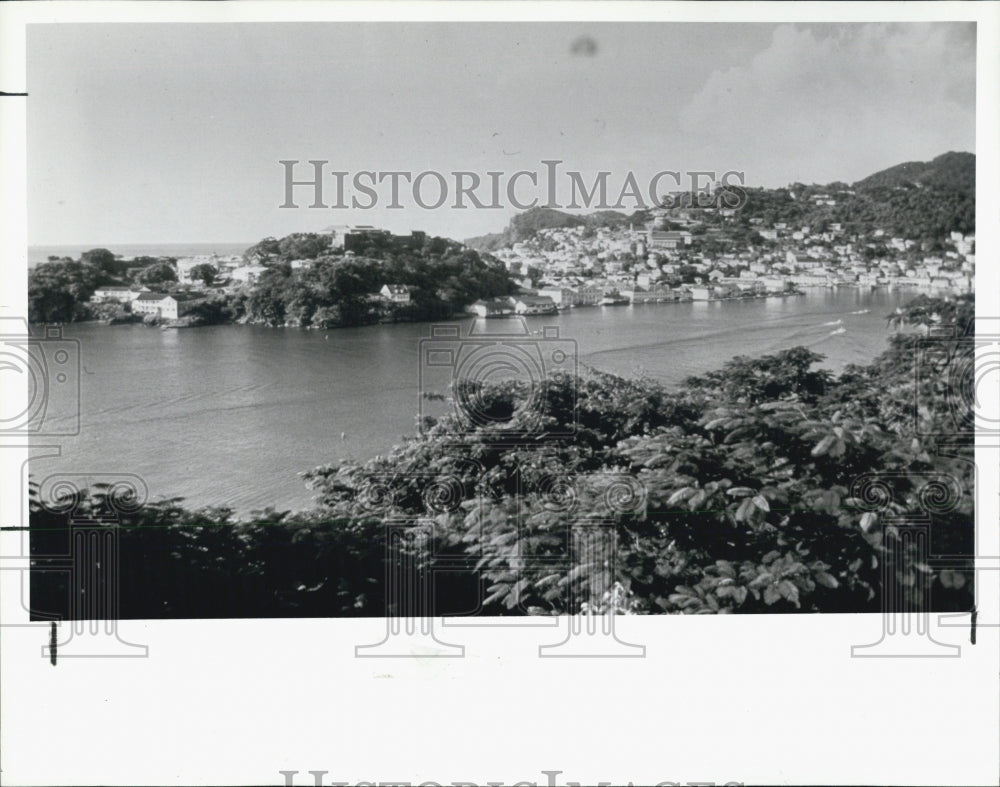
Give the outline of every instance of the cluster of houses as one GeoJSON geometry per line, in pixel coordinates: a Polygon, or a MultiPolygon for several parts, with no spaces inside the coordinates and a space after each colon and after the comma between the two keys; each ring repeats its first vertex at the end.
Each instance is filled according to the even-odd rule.
{"type": "Polygon", "coordinates": [[[175,265],[179,284],[197,287],[203,286],[205,282],[200,278],[192,275],[192,271],[206,264],[215,270],[214,284],[223,286],[228,285],[252,284],[267,270],[265,266],[247,263],[240,255],[221,256],[217,255],[201,255],[178,259],[175,265]]]}
{"type": "MultiPolygon", "coordinates": [[[[922,244],[877,230],[866,236],[848,233],[841,224],[830,222],[821,227],[799,226],[752,217],[748,222],[764,242],[740,247],[725,220],[734,209],[658,208],[647,226],[542,228],[532,237],[494,251],[520,286],[520,295],[475,302],[466,311],[483,317],[510,314],[541,314],[579,306],[626,303],[657,303],[790,294],[811,287],[859,286],[896,288],[911,287],[929,291],[972,292],[975,286],[975,236],[954,232],[937,244],[922,244]],[[706,223],[705,214],[722,214],[723,222],[706,223]]],[[[177,281],[189,292],[153,293],[144,287],[100,287],[91,301],[130,303],[132,313],[179,319],[198,302],[207,288],[236,288],[254,284],[269,268],[258,260],[238,256],[203,255],[176,260],[177,281]],[[201,266],[212,268],[211,285],[206,283],[201,266]]],[[[375,240],[421,246],[427,237],[421,232],[400,236],[370,225],[345,225],[327,228],[333,245],[347,256],[375,240]]],[[[387,283],[369,298],[386,306],[410,304],[412,292],[406,285],[387,283]]],[[[815,204],[832,205],[839,194],[815,194],[808,198],[815,204]]],[[[292,270],[306,270],[316,263],[311,258],[290,261],[292,270]]]]}
{"type": "Polygon", "coordinates": [[[744,297],[795,293],[795,289],[780,282],[723,278],[713,279],[711,284],[671,286],[665,283],[651,282],[641,273],[635,281],[618,283],[602,282],[583,282],[575,285],[543,286],[529,292],[502,298],[478,300],[466,308],[467,312],[481,317],[544,314],[577,307],[626,304],[665,303],[688,301],[704,301],[744,297]]]}
{"type": "MultiPolygon", "coordinates": [[[[750,224],[766,243],[742,247],[729,241],[730,233],[725,223],[708,225],[701,221],[705,211],[662,209],[646,227],[627,226],[594,228],[574,227],[541,229],[534,236],[493,252],[525,289],[537,285],[537,292],[553,298],[557,304],[584,305],[596,297],[595,292],[619,291],[634,302],[674,300],[688,297],[699,300],[748,295],[776,294],[813,287],[862,286],[961,292],[974,291],[975,236],[954,232],[931,252],[930,245],[888,235],[882,229],[864,237],[846,232],[841,224],[831,222],[820,228],[775,222],[767,226],[762,218],[750,218],[750,224]],[[677,284],[683,268],[687,274],[687,288],[668,287],[666,282],[677,284]],[[719,241],[706,251],[707,241],[719,241]]],[[[819,204],[836,203],[835,195],[818,195],[813,201],[819,204]]]]}
{"type": "Polygon", "coordinates": [[[140,288],[118,287],[99,287],[91,298],[91,303],[100,303],[115,302],[129,305],[132,314],[152,315],[162,319],[177,319],[188,313],[192,307],[204,300],[202,296],[192,293],[175,292],[170,294],[153,292],[145,287],[140,288]]]}
{"type": "MultiPolygon", "coordinates": [[[[90,300],[91,303],[111,303],[128,304],[132,314],[151,315],[163,319],[178,319],[190,312],[193,307],[205,300],[205,292],[195,291],[163,293],[153,292],[147,287],[104,286],[96,289],[90,300]]],[[[412,291],[408,285],[386,284],[378,292],[371,295],[370,300],[387,305],[406,305],[410,303],[412,291]]]]}

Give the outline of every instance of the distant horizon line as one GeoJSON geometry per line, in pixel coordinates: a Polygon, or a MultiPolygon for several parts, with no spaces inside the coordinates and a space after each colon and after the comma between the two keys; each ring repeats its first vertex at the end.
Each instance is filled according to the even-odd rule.
{"type": "Polygon", "coordinates": [[[169,241],[126,241],[110,242],[106,241],[96,242],[45,243],[27,243],[28,248],[47,248],[85,246],[91,246],[95,248],[110,248],[114,246],[152,246],[175,245],[236,245],[248,242],[252,245],[260,241],[235,240],[183,241],[173,240],[169,241]]]}

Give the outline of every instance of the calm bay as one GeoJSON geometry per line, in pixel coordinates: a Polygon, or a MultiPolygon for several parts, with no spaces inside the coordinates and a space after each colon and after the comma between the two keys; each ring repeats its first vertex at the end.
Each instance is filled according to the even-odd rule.
{"type": "MultiPolygon", "coordinates": [[[[67,325],[63,335],[81,342],[81,434],[58,440],[62,456],[34,460],[31,473],[39,481],[52,472],[91,475],[131,472],[146,480],[151,499],[180,496],[187,506],[228,505],[242,513],[272,505],[279,509],[308,508],[312,499],[297,473],[321,464],[364,459],[387,451],[404,436],[415,434],[418,409],[419,340],[430,336],[431,324],[410,322],[322,332],[232,325],[163,331],[142,326],[67,325]]],[[[577,342],[579,364],[627,376],[642,374],[669,384],[719,367],[734,355],[762,355],[801,345],[825,356],[824,366],[836,371],[849,363],[867,363],[886,348],[890,333],[884,317],[914,294],[846,288],[837,290],[813,290],[802,296],[739,301],[582,308],[554,315],[524,318],[532,337],[540,340],[543,327],[558,325],[560,338],[577,342]]],[[[499,331],[503,321],[490,321],[479,328],[499,331]]],[[[456,322],[465,336],[473,320],[456,322]]]]}

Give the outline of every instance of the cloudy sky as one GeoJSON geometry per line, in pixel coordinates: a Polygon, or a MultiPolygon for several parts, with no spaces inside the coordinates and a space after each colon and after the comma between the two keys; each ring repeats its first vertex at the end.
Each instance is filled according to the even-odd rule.
{"type": "Polygon", "coordinates": [[[249,241],[343,223],[373,223],[398,231],[418,229],[458,238],[501,229],[515,210],[423,210],[409,200],[404,210],[279,210],[284,193],[282,159],[331,161],[329,169],[390,171],[540,171],[542,159],[560,159],[565,170],[610,171],[615,185],[631,170],[646,177],[659,170],[739,170],[750,185],[851,181],[902,161],[929,159],[949,150],[975,151],[975,26],[970,24],[817,25],[632,23],[460,24],[312,24],[218,25],[32,25],[28,34],[29,242],[34,245],[249,241]]]}

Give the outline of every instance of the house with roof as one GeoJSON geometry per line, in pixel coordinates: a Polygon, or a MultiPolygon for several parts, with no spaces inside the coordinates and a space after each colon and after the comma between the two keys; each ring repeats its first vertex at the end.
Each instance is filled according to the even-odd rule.
{"type": "Polygon", "coordinates": [[[182,293],[165,294],[161,293],[146,292],[141,294],[132,302],[131,307],[133,314],[153,315],[163,319],[177,319],[190,311],[192,307],[203,299],[182,293]]]}
{"type": "Polygon", "coordinates": [[[786,252],[786,260],[787,264],[798,268],[804,268],[808,269],[820,267],[821,262],[807,255],[804,255],[791,250],[786,252]]]}
{"type": "Polygon", "coordinates": [[[519,295],[510,297],[513,306],[515,314],[524,315],[553,313],[557,310],[556,303],[551,297],[544,295],[519,295]]]}
{"type": "Polygon", "coordinates": [[[383,299],[392,303],[403,304],[408,304],[411,300],[411,290],[409,286],[397,284],[384,284],[379,293],[383,299]]]}
{"type": "Polygon", "coordinates": [[[506,316],[514,313],[514,306],[508,299],[495,298],[491,299],[481,299],[465,307],[465,312],[484,318],[506,316]]]}
{"type": "Polygon", "coordinates": [[[574,288],[554,285],[541,288],[538,291],[538,295],[547,297],[552,300],[557,309],[566,308],[577,305],[578,299],[578,294],[574,288]]]}
{"type": "Polygon", "coordinates": [[[257,265],[248,265],[236,268],[232,271],[231,276],[232,280],[239,283],[252,284],[256,282],[262,274],[268,270],[267,266],[257,265]]]}
{"type": "Polygon", "coordinates": [[[680,232],[674,231],[667,231],[655,229],[649,229],[647,237],[647,246],[651,249],[676,249],[684,245],[685,241],[684,237],[680,232]]]}
{"type": "MultiPolygon", "coordinates": [[[[132,301],[139,297],[143,290],[128,287],[114,286],[106,286],[95,289],[90,301],[94,303],[108,302],[112,301],[124,303],[132,301]]],[[[149,288],[144,288],[147,292],[149,288]]]]}
{"type": "Polygon", "coordinates": [[[656,303],[676,300],[678,296],[674,290],[666,285],[653,282],[646,284],[637,282],[621,289],[621,296],[627,298],[632,304],[651,303],[656,303]]]}

